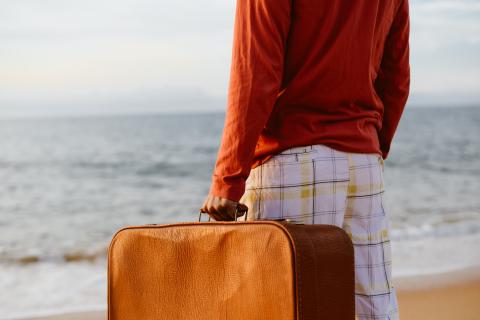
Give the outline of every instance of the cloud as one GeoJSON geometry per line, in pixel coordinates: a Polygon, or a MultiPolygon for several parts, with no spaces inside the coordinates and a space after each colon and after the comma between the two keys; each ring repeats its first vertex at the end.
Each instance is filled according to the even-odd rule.
{"type": "MultiPolygon", "coordinates": [[[[75,1],[53,0],[3,0],[0,12],[0,35],[2,42],[0,53],[0,114],[13,110],[40,110],[39,106],[58,105],[62,102],[67,103],[61,109],[76,112],[85,105],[98,105],[98,109],[115,110],[114,101],[135,101],[137,105],[148,104],[147,109],[168,110],[171,97],[164,88],[178,88],[173,92],[187,92],[186,96],[200,95],[207,107],[223,111],[227,90],[232,41],[235,1],[208,0],[204,1],[189,0],[179,1],[151,0],[89,0],[75,1]],[[147,100],[135,100],[138,95],[154,96],[155,104],[149,104],[147,100]]],[[[433,103],[446,100],[442,98],[446,93],[463,101],[462,96],[475,100],[475,92],[480,92],[480,63],[480,0],[410,0],[411,28],[412,102],[431,99],[433,103]]]]}
{"type": "Polygon", "coordinates": [[[108,0],[85,0],[79,1],[45,0],[41,1],[33,0],[3,0],[0,15],[0,31],[3,36],[24,37],[29,39],[33,36],[38,37],[63,39],[94,37],[102,37],[114,34],[121,34],[147,36],[175,37],[181,34],[215,33],[230,29],[229,24],[231,16],[227,13],[233,10],[232,4],[215,0],[203,1],[177,1],[125,0],[118,1],[108,0]]]}
{"type": "Polygon", "coordinates": [[[480,104],[480,99],[473,97],[479,97],[474,92],[480,92],[480,65],[478,57],[480,53],[480,2],[476,0],[410,0],[411,28],[411,55],[412,77],[412,95],[427,96],[431,97],[431,103],[445,102],[444,95],[452,95],[453,99],[475,101],[480,104]]]}
{"type": "MultiPolygon", "coordinates": [[[[108,91],[109,101],[113,101],[113,96],[125,97],[125,93],[146,87],[157,88],[158,94],[164,92],[161,87],[179,87],[188,92],[199,91],[215,100],[226,96],[228,69],[231,43],[234,3],[214,0],[200,2],[196,1],[106,0],[99,1],[88,0],[78,1],[48,0],[41,1],[29,0],[17,1],[2,1],[0,16],[0,35],[2,39],[2,49],[0,53],[0,101],[8,101],[9,108],[28,108],[28,102],[45,105],[59,101],[67,101],[87,99],[92,103],[102,104],[108,91]]],[[[168,109],[168,106],[157,105],[158,110],[168,109]]],[[[4,103],[0,108],[0,114],[7,107],[4,103]]]]}

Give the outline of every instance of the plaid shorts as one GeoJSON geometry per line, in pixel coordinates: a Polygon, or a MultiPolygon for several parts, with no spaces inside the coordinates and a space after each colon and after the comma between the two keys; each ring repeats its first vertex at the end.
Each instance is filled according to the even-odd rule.
{"type": "Polygon", "coordinates": [[[384,208],[384,184],[383,180],[384,166],[382,157],[375,153],[354,153],[344,152],[319,144],[309,146],[293,147],[275,155],[262,165],[252,169],[246,183],[246,190],[240,201],[249,207],[247,220],[289,218],[302,221],[306,224],[331,224],[343,228],[351,238],[354,246],[355,260],[355,299],[356,319],[360,320],[399,319],[399,314],[396,291],[392,283],[391,243],[389,237],[389,221],[384,208]]]}

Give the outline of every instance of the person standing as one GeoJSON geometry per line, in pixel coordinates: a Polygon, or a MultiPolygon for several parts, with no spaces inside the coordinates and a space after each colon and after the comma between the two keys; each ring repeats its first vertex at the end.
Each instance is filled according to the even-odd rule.
{"type": "Polygon", "coordinates": [[[355,257],[355,300],[356,316],[358,320],[400,319],[396,291],[392,281],[392,265],[389,217],[384,205],[384,160],[388,157],[392,141],[408,98],[410,85],[409,42],[410,25],[408,0],[371,0],[367,1],[331,0],[237,0],[236,5],[230,75],[225,123],[209,192],[200,210],[216,220],[233,220],[236,208],[247,209],[247,220],[288,218],[311,224],[333,224],[343,228],[353,241],[355,257]]]}

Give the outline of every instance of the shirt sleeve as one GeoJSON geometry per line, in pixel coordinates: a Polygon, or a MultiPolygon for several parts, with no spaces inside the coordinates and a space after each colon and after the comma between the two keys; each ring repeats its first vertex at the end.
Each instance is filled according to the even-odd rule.
{"type": "Polygon", "coordinates": [[[410,24],[408,0],[401,0],[386,40],[380,69],[375,83],[376,89],[384,105],[384,109],[381,129],[379,132],[379,141],[383,159],[387,158],[389,153],[391,144],[409,95],[410,85],[409,43],[410,24]]]}
{"type": "Polygon", "coordinates": [[[256,145],[258,141],[260,134],[270,115],[280,89],[283,74],[286,43],[290,27],[292,5],[290,0],[237,0],[234,25],[229,87],[227,97],[227,108],[221,141],[217,156],[210,189],[210,194],[234,201],[239,201],[245,191],[245,182],[249,175],[256,145]]]}

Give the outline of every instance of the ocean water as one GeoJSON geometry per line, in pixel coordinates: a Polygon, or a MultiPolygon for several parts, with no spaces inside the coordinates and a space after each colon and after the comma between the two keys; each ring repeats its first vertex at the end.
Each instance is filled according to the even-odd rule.
{"type": "MultiPolygon", "coordinates": [[[[224,120],[224,113],[206,114],[113,116],[39,119],[1,119],[0,125],[0,319],[78,310],[106,309],[106,254],[109,242],[114,233],[123,226],[198,220],[198,210],[207,194],[224,120]]],[[[385,162],[385,207],[390,218],[394,277],[438,272],[480,264],[480,173],[480,108],[407,108],[396,133],[389,157],[385,162]]]]}

